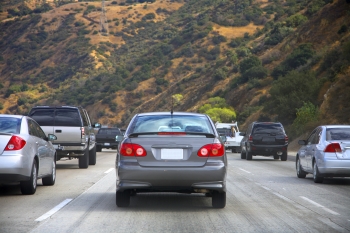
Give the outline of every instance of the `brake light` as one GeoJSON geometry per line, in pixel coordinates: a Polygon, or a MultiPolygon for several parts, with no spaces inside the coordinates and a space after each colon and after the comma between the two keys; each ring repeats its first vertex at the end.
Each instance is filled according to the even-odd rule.
{"type": "Polygon", "coordinates": [[[84,138],[85,136],[85,128],[83,127],[81,127],[81,138],[84,138]]]}
{"type": "Polygon", "coordinates": [[[137,144],[129,143],[122,143],[120,150],[120,154],[123,156],[132,156],[143,157],[147,155],[147,153],[145,149],[141,146],[137,144]]]}
{"type": "Polygon", "coordinates": [[[5,148],[5,151],[9,151],[20,150],[26,145],[26,141],[20,137],[18,136],[12,136],[5,148]]]}
{"type": "Polygon", "coordinates": [[[285,143],[288,143],[288,139],[289,140],[287,135],[285,135],[285,143]]]}
{"type": "Polygon", "coordinates": [[[220,143],[214,143],[212,144],[207,144],[202,147],[198,150],[197,155],[200,157],[216,157],[223,156],[225,151],[225,146],[220,143]]]}
{"type": "Polygon", "coordinates": [[[329,144],[328,144],[324,150],[324,152],[337,153],[341,153],[342,151],[342,150],[339,143],[331,143],[329,144]]]}
{"type": "Polygon", "coordinates": [[[186,133],[184,132],[159,132],[158,135],[186,135],[186,133]]]}
{"type": "Polygon", "coordinates": [[[249,142],[253,142],[253,138],[252,135],[250,135],[248,140],[249,142]]]}

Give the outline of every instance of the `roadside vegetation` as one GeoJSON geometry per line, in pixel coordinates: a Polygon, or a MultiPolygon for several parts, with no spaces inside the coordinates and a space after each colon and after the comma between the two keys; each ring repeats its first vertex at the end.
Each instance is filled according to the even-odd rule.
{"type": "Polygon", "coordinates": [[[81,105],[92,111],[92,120],[107,124],[126,125],[134,113],[141,111],[170,111],[170,101],[175,102],[175,110],[201,112],[210,115],[214,121],[229,122],[236,120],[244,127],[253,120],[280,121],[285,125],[290,137],[294,138],[318,124],[331,118],[333,123],[349,124],[349,118],[342,117],[350,112],[348,95],[350,87],[345,77],[350,75],[350,5],[344,1],[330,0],[285,1],[223,0],[197,0],[147,1],[119,0],[106,3],[109,29],[109,35],[100,35],[99,22],[101,3],[97,1],[56,1],[52,4],[46,3],[30,5],[21,0],[0,3],[0,16],[7,19],[0,22],[0,61],[1,83],[0,90],[0,112],[26,114],[31,106],[40,104],[51,105],[81,105]],[[343,96],[335,97],[334,90],[340,86],[339,82],[345,82],[338,91],[343,96]]]}

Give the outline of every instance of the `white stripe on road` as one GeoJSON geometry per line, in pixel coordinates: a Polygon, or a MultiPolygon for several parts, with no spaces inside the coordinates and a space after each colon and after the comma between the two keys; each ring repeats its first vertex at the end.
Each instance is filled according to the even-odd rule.
{"type": "Polygon", "coordinates": [[[114,168],[111,168],[106,171],[103,173],[108,173],[114,170],[114,168]]]}
{"type": "Polygon", "coordinates": [[[248,173],[252,173],[241,168],[239,168],[240,170],[245,172],[248,173]]]}
{"type": "Polygon", "coordinates": [[[301,196],[300,197],[314,205],[321,208],[330,213],[334,215],[340,215],[340,214],[325,207],[305,197],[301,196]]]}
{"type": "Polygon", "coordinates": [[[74,199],[67,199],[65,200],[55,207],[46,213],[35,220],[36,221],[42,221],[48,218],[58,211],[74,199]]]}

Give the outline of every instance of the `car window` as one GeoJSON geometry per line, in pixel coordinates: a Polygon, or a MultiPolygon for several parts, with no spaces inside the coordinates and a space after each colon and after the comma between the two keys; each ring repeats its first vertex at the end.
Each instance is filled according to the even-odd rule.
{"type": "Polygon", "coordinates": [[[27,120],[28,124],[28,130],[30,135],[34,136],[39,137],[39,135],[36,130],[36,128],[33,121],[29,119],[27,120]]]}
{"type": "Polygon", "coordinates": [[[28,115],[32,118],[40,125],[43,126],[54,126],[54,109],[35,109],[28,115]]]}
{"type": "Polygon", "coordinates": [[[224,128],[217,128],[218,133],[222,135],[228,136],[232,136],[232,131],[230,129],[224,128]]]}
{"type": "Polygon", "coordinates": [[[17,118],[7,117],[0,117],[0,133],[8,133],[19,134],[20,132],[21,123],[21,119],[17,118]]]}
{"type": "Polygon", "coordinates": [[[213,130],[211,126],[210,122],[207,117],[203,116],[176,115],[155,115],[151,116],[147,115],[145,116],[139,116],[132,122],[130,133],[151,132],[197,132],[210,133],[214,134],[213,130]]]}
{"type": "Polygon", "coordinates": [[[350,128],[328,128],[326,131],[326,139],[327,141],[332,140],[350,140],[350,128]]]}
{"type": "Polygon", "coordinates": [[[81,123],[80,115],[77,109],[56,109],[55,114],[55,126],[82,126],[82,121],[81,123]]]}
{"type": "Polygon", "coordinates": [[[283,127],[279,124],[256,124],[254,128],[253,129],[253,134],[274,133],[284,133],[283,127]]]}
{"type": "Polygon", "coordinates": [[[316,129],[314,130],[313,130],[311,134],[309,136],[307,140],[307,144],[312,144],[314,141],[314,137],[315,139],[317,129],[316,129]]]}
{"type": "Polygon", "coordinates": [[[39,125],[34,121],[32,121],[37,133],[38,137],[44,139],[44,140],[46,139],[46,135],[40,126],[41,125],[39,125]]]}
{"type": "Polygon", "coordinates": [[[117,129],[116,129],[103,128],[99,129],[98,133],[101,134],[116,135],[121,135],[121,132],[117,129]]]}
{"type": "Polygon", "coordinates": [[[89,126],[89,122],[87,118],[87,114],[83,109],[79,109],[80,113],[81,117],[82,115],[83,125],[85,126],[89,126]]]}

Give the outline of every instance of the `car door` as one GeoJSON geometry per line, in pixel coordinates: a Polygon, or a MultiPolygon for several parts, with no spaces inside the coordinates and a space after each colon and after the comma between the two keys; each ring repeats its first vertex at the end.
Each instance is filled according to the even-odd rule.
{"type": "Polygon", "coordinates": [[[50,143],[44,139],[46,139],[46,135],[45,134],[40,127],[36,122],[30,119],[29,119],[28,123],[29,122],[31,130],[36,141],[37,147],[37,152],[36,152],[39,158],[39,166],[38,175],[41,176],[47,174],[52,170],[50,168],[51,164],[50,153],[50,149],[47,144],[50,143]]]}
{"type": "Polygon", "coordinates": [[[313,166],[312,161],[315,155],[317,149],[316,147],[319,142],[320,136],[321,128],[316,128],[312,133],[312,134],[309,141],[308,139],[306,155],[307,168],[311,171],[313,168],[313,166]]]}

